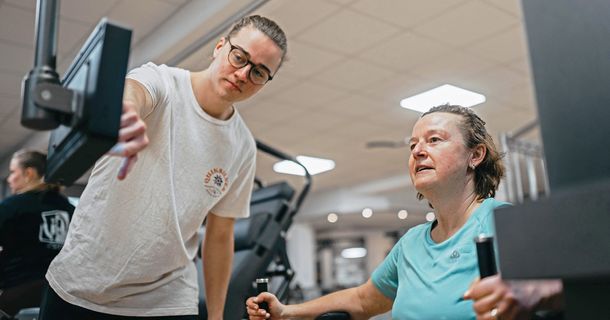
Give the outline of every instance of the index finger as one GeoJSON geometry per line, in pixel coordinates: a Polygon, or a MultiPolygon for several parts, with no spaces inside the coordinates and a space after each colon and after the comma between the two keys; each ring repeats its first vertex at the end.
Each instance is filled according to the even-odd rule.
{"type": "Polygon", "coordinates": [[[252,308],[256,307],[256,309],[258,309],[258,305],[255,301],[255,297],[251,297],[246,300],[246,304],[247,306],[252,308]]]}
{"type": "Polygon", "coordinates": [[[476,277],[470,284],[468,288],[464,293],[463,295],[463,299],[471,299],[471,293],[473,286],[474,286],[480,281],[480,277],[476,277]]]}

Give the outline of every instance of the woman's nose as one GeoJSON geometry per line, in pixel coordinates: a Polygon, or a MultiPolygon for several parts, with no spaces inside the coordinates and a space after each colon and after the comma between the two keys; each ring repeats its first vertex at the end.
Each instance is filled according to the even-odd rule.
{"type": "Polygon", "coordinates": [[[240,80],[244,82],[247,82],[249,73],[252,65],[248,64],[247,65],[235,71],[237,76],[238,76],[238,80],[240,80]]]}
{"type": "Polygon", "coordinates": [[[411,151],[412,155],[415,156],[422,155],[425,151],[423,144],[418,142],[413,145],[411,151]]]}

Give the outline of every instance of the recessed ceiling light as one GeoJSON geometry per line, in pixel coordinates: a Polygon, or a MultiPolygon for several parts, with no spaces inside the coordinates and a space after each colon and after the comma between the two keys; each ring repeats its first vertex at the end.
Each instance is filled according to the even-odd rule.
{"type": "Polygon", "coordinates": [[[422,113],[427,111],[432,107],[445,104],[460,105],[464,107],[471,107],[486,101],[486,99],[484,95],[464,89],[449,84],[445,84],[438,87],[402,100],[401,100],[400,105],[401,107],[417,111],[422,113]]]}
{"type": "Polygon", "coordinates": [[[329,213],[327,217],[327,221],[331,223],[334,223],[338,221],[338,215],[335,213],[329,213]]]}
{"type": "Polygon", "coordinates": [[[425,219],[430,222],[433,221],[434,221],[435,217],[435,213],[433,212],[429,212],[425,215],[425,219]]]}
{"type": "Polygon", "coordinates": [[[362,212],[362,216],[365,218],[370,218],[373,214],[373,212],[371,208],[364,208],[362,212]]]}
{"type": "Polygon", "coordinates": [[[361,258],[367,255],[367,251],[365,248],[359,247],[355,247],[353,248],[349,248],[342,250],[341,255],[344,258],[350,259],[353,258],[361,258]]]}
{"type": "Polygon", "coordinates": [[[408,217],[408,213],[407,210],[403,210],[405,209],[398,211],[398,218],[402,220],[407,218],[408,217]]]}
{"type": "MultiPolygon", "coordinates": [[[[335,165],[334,161],[327,159],[305,156],[297,156],[296,159],[307,168],[308,172],[312,175],[318,174],[324,172],[334,169],[335,165]]],[[[284,160],[274,164],[273,169],[276,172],[280,173],[304,176],[305,172],[303,168],[294,162],[292,161],[284,160]]]]}

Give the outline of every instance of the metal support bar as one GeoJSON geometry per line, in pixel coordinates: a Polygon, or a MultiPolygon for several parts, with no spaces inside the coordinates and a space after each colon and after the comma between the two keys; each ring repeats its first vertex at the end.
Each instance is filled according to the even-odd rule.
{"type": "Polygon", "coordinates": [[[57,39],[57,32],[59,5],[59,0],[38,0],[37,4],[36,25],[36,41],[34,67],[25,77],[23,83],[22,99],[23,103],[22,109],[21,124],[26,127],[37,130],[50,130],[56,128],[61,124],[69,124],[72,120],[71,115],[78,109],[80,100],[72,91],[61,86],[59,76],[56,71],[57,39]]]}
{"type": "Polygon", "coordinates": [[[55,71],[56,65],[57,41],[57,20],[59,9],[59,4],[57,0],[38,0],[37,5],[36,28],[36,42],[34,68],[46,66],[55,71]]]}

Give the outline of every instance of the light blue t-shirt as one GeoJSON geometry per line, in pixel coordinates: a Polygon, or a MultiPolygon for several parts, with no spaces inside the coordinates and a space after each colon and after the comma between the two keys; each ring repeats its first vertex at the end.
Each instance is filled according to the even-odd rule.
{"type": "Polygon", "coordinates": [[[479,275],[474,238],[480,234],[495,235],[493,221],[493,209],[509,204],[491,198],[487,198],[472,214],[460,230],[442,243],[435,243],[430,236],[432,221],[412,228],[402,237],[382,263],[372,274],[372,282],[384,295],[393,300],[392,319],[476,319],[471,301],[460,299],[472,282],[479,275]]]}

